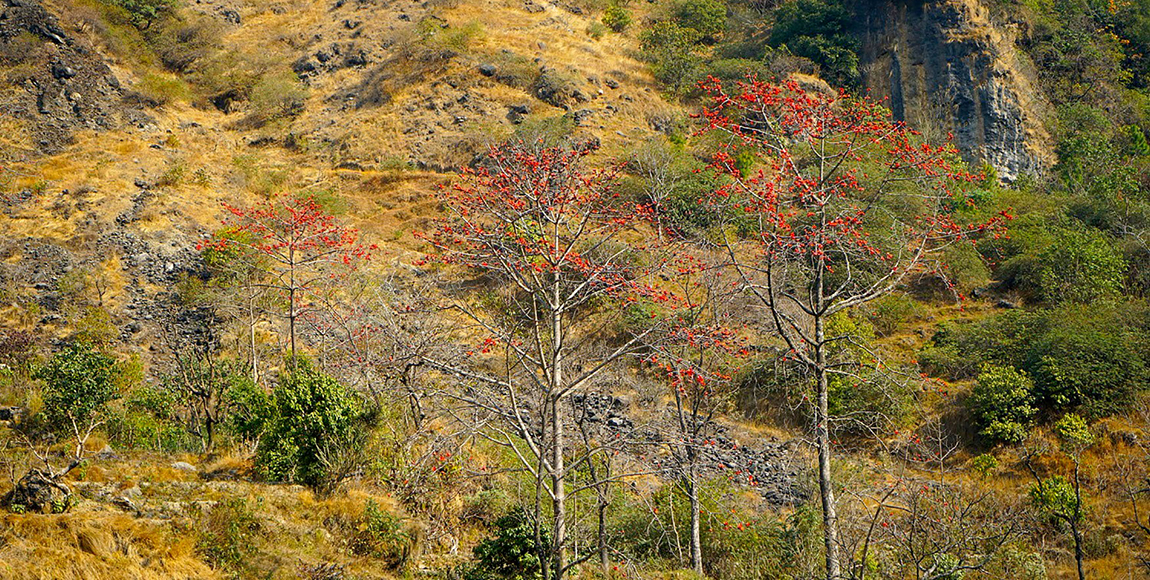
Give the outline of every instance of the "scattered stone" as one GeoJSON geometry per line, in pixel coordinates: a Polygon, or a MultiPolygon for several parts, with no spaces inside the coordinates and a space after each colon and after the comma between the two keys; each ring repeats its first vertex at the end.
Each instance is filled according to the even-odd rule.
{"type": "Polygon", "coordinates": [[[497,71],[497,69],[494,65],[485,63],[478,66],[478,70],[480,74],[486,77],[491,77],[495,75],[497,71]]]}
{"type": "Polygon", "coordinates": [[[171,464],[171,467],[178,470],[189,472],[198,472],[198,469],[194,466],[186,462],[181,461],[171,464]]]}

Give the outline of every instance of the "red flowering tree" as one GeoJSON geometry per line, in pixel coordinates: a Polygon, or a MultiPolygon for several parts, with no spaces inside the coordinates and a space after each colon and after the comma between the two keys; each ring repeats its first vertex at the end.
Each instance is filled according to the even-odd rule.
{"type": "Polygon", "coordinates": [[[969,240],[980,233],[996,230],[1005,216],[976,220],[961,186],[975,178],[960,168],[953,147],[924,144],[916,133],[890,119],[889,112],[872,101],[833,94],[804,92],[795,82],[776,84],[751,80],[739,84],[731,94],[713,77],[702,84],[709,98],[702,115],[709,131],[727,134],[726,145],[716,153],[713,167],[728,177],[727,184],[716,191],[711,200],[733,218],[723,243],[746,292],[765,309],[768,327],[783,341],[789,359],[812,377],[812,419],[818,458],[818,478],[823,514],[826,578],[842,578],[835,498],[831,467],[831,417],[827,409],[831,381],[867,381],[866,372],[878,365],[872,356],[832,357],[833,353],[860,352],[860,348],[842,348],[854,339],[827,326],[832,318],[894,291],[910,277],[939,270],[938,262],[946,247],[969,240]],[[760,169],[747,171],[748,155],[760,169]]]}
{"type": "MultiPolygon", "coordinates": [[[[458,294],[450,305],[460,323],[456,339],[476,343],[453,360],[438,357],[426,363],[464,381],[469,422],[482,426],[486,437],[507,447],[536,481],[536,541],[544,578],[559,579],[577,564],[595,555],[594,549],[568,562],[575,514],[569,511],[569,496],[598,488],[598,483],[575,479],[603,446],[579,444],[571,415],[572,397],[604,386],[607,371],[628,357],[643,352],[650,337],[660,332],[658,310],[675,306],[671,294],[653,283],[660,267],[651,230],[644,226],[649,210],[615,191],[617,168],[589,169],[582,163],[592,148],[533,148],[518,144],[494,148],[480,167],[465,171],[456,185],[441,191],[449,215],[421,237],[435,247],[432,260],[476,274],[473,292],[458,294]],[[550,545],[545,545],[541,531],[543,525],[550,529],[550,545]],[[549,513],[551,522],[542,525],[538,519],[549,513]],[[549,502],[551,510],[542,510],[542,501],[549,502]]],[[[605,476],[617,480],[622,474],[612,473],[605,476]]]]}
{"type": "Polygon", "coordinates": [[[285,305],[282,317],[287,320],[290,353],[294,362],[296,354],[297,321],[309,311],[313,295],[329,285],[330,281],[357,267],[359,263],[370,259],[370,252],[376,247],[359,244],[359,231],[343,226],[311,196],[296,197],[277,197],[255,206],[245,207],[222,204],[229,215],[223,222],[224,227],[211,238],[198,244],[198,250],[221,252],[221,260],[235,259],[256,265],[266,273],[252,284],[280,293],[285,305]]]}
{"type": "Polygon", "coordinates": [[[675,314],[674,324],[651,344],[652,353],[646,358],[664,377],[670,388],[673,402],[671,424],[665,437],[669,452],[667,475],[674,479],[690,505],[689,540],[691,567],[700,578],[704,575],[701,528],[703,510],[700,495],[700,479],[703,473],[707,448],[715,446],[718,432],[717,415],[726,410],[732,393],[732,378],[739,361],[748,354],[744,338],[733,331],[731,285],[723,279],[722,272],[692,256],[680,258],[676,276],[669,281],[684,304],[675,314]]]}

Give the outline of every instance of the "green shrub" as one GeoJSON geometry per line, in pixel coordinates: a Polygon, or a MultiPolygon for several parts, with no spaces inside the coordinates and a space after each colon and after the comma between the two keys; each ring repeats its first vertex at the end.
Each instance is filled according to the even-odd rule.
{"type": "Polygon", "coordinates": [[[303,111],[308,93],[307,89],[291,71],[278,71],[263,75],[251,89],[250,100],[253,114],[262,120],[268,121],[283,117],[295,115],[303,111]]]}
{"type": "Polygon", "coordinates": [[[600,22],[594,21],[588,25],[587,34],[594,39],[597,40],[601,39],[606,33],[608,29],[605,25],[600,22]]]}
{"type": "Polygon", "coordinates": [[[360,460],[366,441],[366,432],[373,417],[361,396],[314,368],[304,360],[298,360],[294,371],[284,374],[272,394],[272,417],[266,421],[256,456],[256,466],[268,479],[301,483],[323,489],[329,489],[347,474],[348,462],[360,460]]]}
{"type": "Polygon", "coordinates": [[[245,578],[252,577],[251,559],[257,553],[256,544],[263,526],[245,498],[230,498],[218,502],[205,513],[201,512],[197,526],[198,538],[197,549],[214,568],[227,571],[235,578],[245,578]]]}
{"type": "Polygon", "coordinates": [[[720,0],[680,0],[672,7],[672,14],[675,24],[684,28],[697,31],[702,38],[712,38],[724,32],[727,24],[727,5],[720,0]]]}
{"type": "Polygon", "coordinates": [[[649,63],[652,73],[656,79],[674,93],[681,93],[693,85],[699,74],[702,59],[698,52],[697,44],[703,37],[696,29],[681,26],[672,22],[660,22],[642,32],[640,36],[640,46],[643,58],[649,63]]]}
{"type": "Polygon", "coordinates": [[[223,395],[229,400],[232,411],[227,419],[226,424],[234,433],[243,439],[250,441],[258,440],[275,413],[274,403],[271,396],[251,380],[234,382],[223,395]]]}
{"type": "Polygon", "coordinates": [[[72,428],[74,422],[81,427],[95,416],[105,411],[108,403],[120,396],[116,385],[117,361],[110,356],[96,350],[88,343],[77,343],[66,347],[51,358],[46,364],[35,371],[34,378],[44,381],[43,396],[43,412],[48,425],[53,428],[66,430],[72,428]]]}
{"type": "Polygon", "coordinates": [[[1145,389],[1148,378],[1144,344],[1137,337],[1104,328],[1074,326],[1072,319],[1068,324],[1060,325],[1041,337],[1036,337],[1028,363],[1040,399],[1056,409],[1080,409],[1090,417],[1102,417],[1128,409],[1136,394],[1145,389]]]}
{"type": "Polygon", "coordinates": [[[354,535],[349,542],[351,553],[362,556],[370,556],[384,561],[388,567],[394,569],[403,565],[408,556],[412,539],[397,516],[380,507],[375,501],[369,499],[364,509],[364,513],[354,535]]]}
{"type": "Polygon", "coordinates": [[[1038,256],[1037,285],[1039,296],[1044,300],[1051,303],[1073,302],[1086,303],[1119,295],[1126,272],[1126,264],[1122,257],[1107,241],[1097,234],[1073,231],[1066,231],[1049,247],[1038,256]]]}
{"type": "Polygon", "coordinates": [[[871,303],[868,317],[878,334],[882,336],[889,336],[906,324],[921,318],[924,313],[924,307],[918,302],[912,298],[903,294],[890,294],[871,303]]]}
{"type": "Polygon", "coordinates": [[[1150,354],[1147,339],[1147,304],[1131,302],[1118,304],[1071,305],[1032,312],[1014,310],[974,323],[944,324],[932,339],[932,343],[919,354],[920,364],[925,371],[957,380],[971,376],[970,366],[987,363],[998,366],[1010,366],[1025,372],[1033,382],[1035,401],[1040,408],[1059,411],[1077,410],[1091,417],[1101,417],[1126,409],[1137,394],[1145,390],[1150,371],[1145,362],[1150,354]]]}
{"type": "MultiPolygon", "coordinates": [[[[480,541],[473,550],[478,565],[466,577],[470,580],[534,580],[542,577],[542,566],[535,543],[536,537],[535,526],[531,518],[523,508],[516,508],[496,521],[494,525],[495,536],[480,541]]],[[[550,540],[548,531],[545,526],[541,531],[544,552],[549,549],[550,540]]]]}
{"type": "Polygon", "coordinates": [[[602,19],[602,23],[611,30],[617,33],[622,33],[629,27],[632,21],[632,17],[630,11],[623,7],[617,4],[613,4],[606,9],[602,19]]]}
{"type": "Polygon", "coordinates": [[[1037,410],[1034,405],[1033,383],[1027,375],[1011,367],[1000,367],[985,365],[978,377],[970,398],[970,403],[973,413],[980,428],[979,434],[993,442],[1017,443],[1025,439],[1037,410]]]}
{"type": "Polygon", "coordinates": [[[130,17],[132,24],[141,29],[147,29],[156,21],[170,14],[176,6],[176,0],[114,0],[113,3],[124,9],[130,17]]]}
{"type": "Polygon", "coordinates": [[[782,4],[776,12],[776,21],[770,37],[770,44],[776,48],[785,46],[791,54],[808,59],[821,67],[829,81],[839,84],[852,84],[859,78],[857,42],[850,33],[852,14],[844,5],[835,0],[794,0],[782,4]]]}

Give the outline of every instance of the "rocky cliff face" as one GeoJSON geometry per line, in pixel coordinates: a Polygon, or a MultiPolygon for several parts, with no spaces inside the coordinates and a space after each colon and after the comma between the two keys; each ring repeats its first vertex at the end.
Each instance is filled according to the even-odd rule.
{"type": "Polygon", "coordinates": [[[1051,141],[1041,121],[1042,100],[1017,56],[1012,35],[992,23],[985,8],[975,0],[862,0],[858,6],[858,33],[862,41],[861,62],[865,86],[877,97],[887,97],[895,117],[927,130],[953,134],[956,145],[969,162],[988,162],[1004,181],[1013,181],[1024,174],[1038,172],[1052,164],[1051,141]]]}

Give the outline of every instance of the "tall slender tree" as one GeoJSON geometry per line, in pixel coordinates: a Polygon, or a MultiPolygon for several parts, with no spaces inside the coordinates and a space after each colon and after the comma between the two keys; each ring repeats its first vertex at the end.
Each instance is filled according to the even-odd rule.
{"type": "Polygon", "coordinates": [[[671,303],[671,295],[652,282],[661,263],[649,250],[652,234],[644,225],[648,210],[614,189],[617,168],[587,169],[583,162],[593,148],[543,148],[515,143],[492,149],[483,165],[465,172],[455,187],[443,189],[443,201],[450,215],[422,236],[436,251],[429,259],[478,275],[469,292],[455,295],[448,307],[460,322],[459,337],[477,343],[452,361],[436,356],[425,361],[432,367],[463,380],[466,388],[459,398],[491,419],[483,434],[511,450],[537,483],[535,514],[537,544],[545,578],[557,580],[596,551],[589,551],[574,560],[567,560],[572,542],[569,499],[573,494],[592,491],[596,484],[574,483],[574,475],[596,456],[596,446],[577,446],[569,402],[572,395],[594,388],[608,369],[645,349],[646,338],[658,332],[659,324],[629,324],[646,316],[645,306],[671,303]],[[550,542],[544,542],[539,520],[549,516],[550,542]]]}
{"type": "Polygon", "coordinates": [[[960,185],[975,179],[958,165],[956,152],[950,145],[932,146],[902,124],[892,121],[888,111],[871,101],[838,94],[806,92],[794,82],[778,84],[749,79],[730,92],[713,77],[702,84],[709,100],[702,114],[709,131],[729,136],[716,154],[713,166],[728,177],[726,184],[715,191],[711,201],[733,216],[721,240],[744,289],[764,309],[767,325],[784,344],[790,359],[807,370],[812,382],[811,420],[817,452],[819,493],[822,505],[826,579],[842,578],[831,442],[830,388],[833,380],[867,381],[860,373],[877,365],[869,356],[831,358],[837,344],[853,340],[827,327],[830,319],[897,290],[909,277],[936,270],[945,248],[997,227],[1004,215],[976,220],[960,185]]]}

